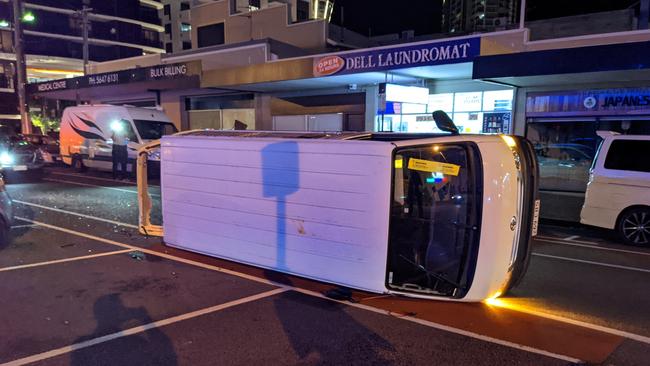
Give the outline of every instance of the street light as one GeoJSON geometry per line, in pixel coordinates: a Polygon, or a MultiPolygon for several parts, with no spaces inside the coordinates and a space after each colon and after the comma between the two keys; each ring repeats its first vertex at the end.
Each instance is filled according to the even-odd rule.
{"type": "Polygon", "coordinates": [[[36,19],[36,18],[32,12],[25,12],[22,17],[22,21],[28,23],[33,23],[36,19]]]}

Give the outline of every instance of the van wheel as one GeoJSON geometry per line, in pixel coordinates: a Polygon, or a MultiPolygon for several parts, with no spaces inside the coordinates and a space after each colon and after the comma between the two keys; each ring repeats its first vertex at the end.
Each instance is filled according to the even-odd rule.
{"type": "Polygon", "coordinates": [[[650,208],[642,207],[638,207],[626,211],[622,213],[619,219],[617,227],[617,231],[623,241],[629,245],[633,245],[650,246],[650,208]]]}
{"type": "Polygon", "coordinates": [[[74,169],[78,172],[85,172],[87,168],[86,167],[83,162],[82,158],[79,156],[74,156],[72,159],[72,168],[74,169]]]}

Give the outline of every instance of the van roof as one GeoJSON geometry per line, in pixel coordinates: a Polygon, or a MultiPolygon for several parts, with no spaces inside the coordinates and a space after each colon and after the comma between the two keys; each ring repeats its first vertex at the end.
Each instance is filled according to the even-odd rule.
{"type": "Polygon", "coordinates": [[[255,138],[266,137],[296,139],[319,139],[342,140],[362,140],[385,141],[392,141],[420,139],[439,137],[447,137],[451,134],[439,133],[407,133],[385,132],[313,132],[291,131],[292,132],[279,131],[219,130],[213,130],[207,129],[205,130],[194,130],[182,132],[176,135],[191,136],[210,136],[233,137],[248,137],[255,138]]]}

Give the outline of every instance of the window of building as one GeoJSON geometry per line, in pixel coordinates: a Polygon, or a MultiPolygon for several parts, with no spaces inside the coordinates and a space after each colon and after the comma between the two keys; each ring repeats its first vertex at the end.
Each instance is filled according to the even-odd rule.
{"type": "Polygon", "coordinates": [[[191,25],[187,23],[182,23],[181,22],[180,27],[181,32],[190,32],[191,30],[191,25]]]}
{"type": "Polygon", "coordinates": [[[169,42],[165,44],[165,47],[166,53],[172,53],[173,51],[173,44],[169,42]]]}
{"type": "Polygon", "coordinates": [[[192,46],[191,42],[184,41],[182,44],[182,46],[183,50],[187,50],[192,48],[192,46]]]}
{"type": "Polygon", "coordinates": [[[619,170],[642,172],[650,172],[650,159],[643,158],[650,150],[650,141],[644,140],[616,140],[612,142],[607,155],[604,166],[606,169],[619,170]]]}
{"type": "Polygon", "coordinates": [[[190,10],[190,3],[186,2],[181,2],[180,7],[180,9],[181,11],[190,10]]]}
{"type": "Polygon", "coordinates": [[[154,44],[159,42],[159,33],[156,31],[145,29],[142,30],[143,38],[150,43],[154,44]]]}
{"type": "Polygon", "coordinates": [[[299,22],[309,20],[310,16],[309,9],[309,2],[299,1],[298,0],[296,9],[297,15],[297,21],[299,22]]]}
{"type": "Polygon", "coordinates": [[[82,22],[79,18],[75,17],[69,17],[69,21],[68,19],[70,30],[71,30],[75,33],[77,33],[77,34],[82,32],[82,22]]]}
{"type": "Polygon", "coordinates": [[[163,11],[164,15],[170,15],[171,11],[171,7],[170,4],[166,4],[165,6],[164,4],[163,11]]]}
{"type": "Polygon", "coordinates": [[[462,133],[506,133],[510,132],[513,90],[498,90],[496,91],[488,91],[430,94],[427,105],[421,105],[410,103],[392,103],[388,102],[385,114],[378,116],[378,131],[427,132],[440,132],[435,125],[431,113],[437,110],[441,110],[447,113],[453,120],[462,133]]]}
{"type": "Polygon", "coordinates": [[[650,120],[631,120],[623,121],[610,117],[602,120],[592,117],[574,117],[572,118],[540,118],[530,119],[527,123],[526,137],[533,144],[540,170],[540,189],[544,191],[579,192],[585,192],[587,185],[589,172],[596,150],[601,140],[596,132],[600,130],[631,134],[650,134],[650,120]]]}
{"type": "Polygon", "coordinates": [[[576,120],[570,121],[563,120],[531,122],[527,123],[527,137],[533,145],[536,153],[540,171],[540,190],[547,191],[585,192],[588,179],[588,171],[593,160],[598,142],[595,121],[583,120],[576,120]]]}
{"type": "Polygon", "coordinates": [[[218,23],[214,24],[200,27],[197,28],[197,44],[199,48],[223,44],[225,43],[225,38],[224,23],[218,23]]]}
{"type": "Polygon", "coordinates": [[[6,64],[0,63],[0,89],[13,89],[13,81],[11,75],[11,68],[9,64],[8,63],[6,64]]]}
{"type": "Polygon", "coordinates": [[[171,26],[171,24],[167,23],[169,24],[165,24],[165,33],[171,36],[172,31],[171,26]]]}

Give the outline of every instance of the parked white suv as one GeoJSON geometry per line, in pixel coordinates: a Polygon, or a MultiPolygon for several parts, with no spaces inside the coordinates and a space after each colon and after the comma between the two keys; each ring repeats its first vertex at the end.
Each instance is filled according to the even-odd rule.
{"type": "Polygon", "coordinates": [[[620,135],[614,132],[602,131],[597,133],[603,140],[594,160],[590,173],[585,200],[581,213],[581,223],[616,230],[626,244],[650,246],[650,135],[620,135]]]}

